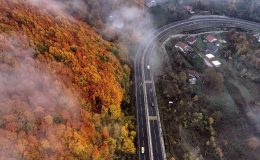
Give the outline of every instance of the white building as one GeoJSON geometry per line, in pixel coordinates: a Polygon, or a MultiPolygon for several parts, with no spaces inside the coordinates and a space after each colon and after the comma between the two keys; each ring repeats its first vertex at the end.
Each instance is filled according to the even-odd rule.
{"type": "Polygon", "coordinates": [[[216,60],[217,61],[212,61],[212,64],[216,67],[220,67],[221,63],[220,62],[216,60]]]}
{"type": "Polygon", "coordinates": [[[198,80],[194,77],[190,77],[189,80],[189,82],[191,85],[196,84],[196,80],[198,80]]]}
{"type": "Polygon", "coordinates": [[[227,41],[223,39],[220,39],[219,42],[221,43],[225,43],[226,45],[227,41]]]}
{"type": "Polygon", "coordinates": [[[214,58],[215,56],[212,54],[206,54],[206,57],[210,59],[214,58]]]}

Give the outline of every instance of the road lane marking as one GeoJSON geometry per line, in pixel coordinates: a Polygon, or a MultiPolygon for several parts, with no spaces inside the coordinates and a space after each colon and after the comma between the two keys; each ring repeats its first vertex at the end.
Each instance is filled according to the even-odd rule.
{"type": "MultiPolygon", "coordinates": [[[[185,25],[186,25],[186,29],[188,25],[187,26],[186,23],[189,24],[189,26],[191,22],[194,21],[194,22],[199,21],[204,21],[204,20],[206,21],[207,19],[210,20],[212,19],[206,18],[203,19],[199,20],[194,19],[196,20],[191,20],[190,22],[182,22],[178,24],[174,24],[173,26],[167,26],[162,29],[163,30],[158,33],[154,35],[156,36],[150,37],[154,39],[156,39],[153,37],[159,37],[160,35],[161,34],[169,30],[175,29],[179,29],[181,27],[185,27],[185,25]]],[[[234,20],[231,21],[232,20],[228,20],[230,21],[236,24],[237,22],[234,20]]],[[[146,49],[147,51],[147,47],[145,47],[143,52],[147,52],[146,49]]],[[[151,44],[153,40],[152,41],[147,43],[149,44],[145,46],[149,46],[150,42],[151,44]]],[[[138,55],[137,58],[135,59],[138,59],[138,55]]],[[[144,57],[143,55],[142,59],[144,57]]],[[[245,23],[244,21],[243,23],[245,23]]],[[[160,133],[159,134],[160,136],[160,133]]]]}
{"type": "MultiPolygon", "coordinates": [[[[159,154],[159,151],[158,151],[158,144],[157,144],[157,141],[155,141],[155,148],[156,148],[156,152],[157,152],[157,154],[159,154]]],[[[154,134],[156,138],[155,139],[157,140],[157,135],[156,135],[155,129],[152,130],[154,131],[154,134]]],[[[155,124],[155,122],[151,122],[155,124]]],[[[155,125],[154,125],[155,126],[155,125]]],[[[155,127],[156,128],[156,127],[155,127]]]]}
{"type": "Polygon", "coordinates": [[[158,117],[156,116],[149,116],[149,120],[152,121],[153,120],[157,120],[158,117]]]}

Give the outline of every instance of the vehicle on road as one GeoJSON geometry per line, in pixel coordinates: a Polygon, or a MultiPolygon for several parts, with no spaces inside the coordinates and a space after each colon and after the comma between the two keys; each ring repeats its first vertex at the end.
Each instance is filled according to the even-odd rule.
{"type": "Polygon", "coordinates": [[[155,106],[153,102],[152,105],[153,108],[155,106]]]}
{"type": "Polygon", "coordinates": [[[141,153],[144,154],[144,150],[145,151],[143,146],[142,148],[141,146],[141,153]]]}
{"type": "MultiPolygon", "coordinates": [[[[215,16],[205,16],[203,17],[196,17],[198,18],[184,20],[180,22],[175,22],[171,24],[164,26],[153,33],[154,36],[145,44],[140,46],[140,49],[138,49],[137,57],[135,61],[135,65],[136,73],[135,71],[136,95],[136,102],[142,102],[137,104],[137,119],[142,119],[144,114],[138,114],[138,111],[142,113],[145,109],[146,105],[144,105],[145,101],[145,97],[149,102],[157,100],[156,99],[155,95],[150,93],[145,90],[148,85],[146,85],[145,81],[153,81],[153,79],[149,79],[154,75],[148,71],[152,70],[148,64],[149,62],[147,58],[151,57],[154,46],[158,45],[162,43],[169,38],[170,33],[172,32],[175,34],[186,32],[187,34],[191,33],[191,30],[197,30],[201,29],[201,26],[211,28],[218,26],[221,28],[226,27],[228,30],[230,23],[238,27],[236,28],[248,29],[254,31],[259,28],[257,24],[249,23],[231,18],[226,18],[215,16]],[[141,88],[142,92],[139,92],[138,85],[141,81],[145,87],[141,88]],[[137,72],[139,68],[141,72],[137,72]],[[197,24],[192,23],[196,22],[197,24]]],[[[165,147],[161,130],[160,125],[155,126],[150,129],[150,123],[147,123],[148,127],[147,132],[142,132],[138,133],[138,140],[143,143],[138,143],[138,147],[139,155],[138,159],[143,160],[152,159],[161,160],[166,159],[165,147]],[[155,127],[158,134],[150,134],[155,127]],[[153,148],[157,146],[158,151],[154,151],[153,148]],[[151,144],[148,143],[151,142],[151,144]],[[144,145],[140,144],[146,144],[144,145]]],[[[144,120],[146,123],[146,118],[149,116],[149,112],[144,112],[146,117],[144,120]]],[[[168,103],[174,106],[174,100],[168,103]]],[[[142,125],[136,125],[142,131],[142,125]]],[[[158,116],[158,124],[161,124],[160,119],[158,116]]],[[[155,114],[158,115],[157,110],[155,110],[155,114]]]]}

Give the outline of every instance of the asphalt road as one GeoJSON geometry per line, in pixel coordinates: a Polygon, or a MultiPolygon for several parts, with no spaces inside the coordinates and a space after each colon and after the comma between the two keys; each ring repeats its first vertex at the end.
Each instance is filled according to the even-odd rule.
{"type": "Polygon", "coordinates": [[[137,151],[139,160],[165,160],[166,158],[165,149],[163,139],[159,113],[158,107],[156,99],[156,94],[154,85],[152,69],[147,69],[147,65],[150,65],[150,58],[154,53],[154,49],[162,43],[169,37],[174,34],[200,29],[214,27],[231,27],[240,28],[249,31],[255,32],[260,31],[260,24],[252,22],[239,19],[232,18],[220,16],[198,16],[189,19],[173,23],[165,26],[155,31],[155,32],[148,36],[146,44],[140,47],[135,58],[135,84],[137,115],[137,122],[138,144],[137,151]],[[145,152],[141,154],[141,147],[145,147],[145,152]]]}

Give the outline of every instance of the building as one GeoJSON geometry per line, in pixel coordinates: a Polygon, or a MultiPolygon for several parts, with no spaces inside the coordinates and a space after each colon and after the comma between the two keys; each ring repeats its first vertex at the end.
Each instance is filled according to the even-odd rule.
{"type": "Polygon", "coordinates": [[[206,39],[208,42],[212,43],[217,41],[218,40],[215,36],[210,34],[210,35],[207,36],[206,39]]]}
{"type": "Polygon", "coordinates": [[[221,43],[227,43],[227,41],[223,39],[222,39],[217,40],[221,43]]]}
{"type": "Polygon", "coordinates": [[[190,77],[189,75],[189,82],[191,85],[196,84],[197,79],[195,78],[197,77],[190,77]]]}
{"type": "Polygon", "coordinates": [[[181,42],[177,42],[175,46],[175,48],[176,48],[180,50],[184,53],[187,53],[185,52],[189,51],[189,45],[185,43],[181,42]]]}
{"type": "Polygon", "coordinates": [[[188,44],[193,45],[196,41],[196,37],[194,36],[188,36],[186,39],[187,43],[190,43],[188,44]]]}
{"type": "Polygon", "coordinates": [[[215,57],[213,54],[206,54],[206,57],[209,59],[211,59],[215,57]]]}
{"type": "Polygon", "coordinates": [[[199,73],[194,70],[188,70],[188,74],[189,78],[188,80],[191,85],[198,83],[197,82],[198,79],[199,81],[200,77],[201,77],[199,73]]]}
{"type": "Polygon", "coordinates": [[[200,78],[201,74],[200,76],[200,73],[196,72],[198,71],[192,70],[188,70],[188,75],[192,77],[200,78]]]}
{"type": "Polygon", "coordinates": [[[218,52],[219,48],[219,47],[214,45],[210,43],[208,44],[207,45],[206,53],[209,54],[216,54],[218,52]]]}
{"type": "Polygon", "coordinates": [[[212,61],[212,64],[216,67],[220,67],[221,63],[220,62],[216,60],[217,61],[212,61]]]}
{"type": "Polygon", "coordinates": [[[260,33],[256,33],[258,34],[254,34],[254,35],[259,43],[260,41],[260,33]]]}
{"type": "Polygon", "coordinates": [[[189,5],[182,7],[191,14],[192,14],[196,13],[193,11],[193,7],[189,5]]]}

